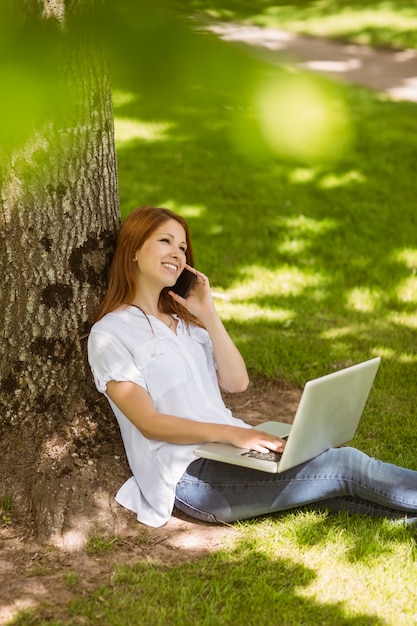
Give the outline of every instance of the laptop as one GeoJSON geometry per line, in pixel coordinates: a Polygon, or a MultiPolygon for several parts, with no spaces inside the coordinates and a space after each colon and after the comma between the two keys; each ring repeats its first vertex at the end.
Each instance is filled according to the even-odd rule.
{"type": "Polygon", "coordinates": [[[344,369],[307,382],[305,387],[292,424],[270,421],[259,425],[254,428],[288,439],[283,453],[270,452],[264,453],[239,448],[227,443],[210,443],[201,445],[194,450],[194,454],[199,457],[246,467],[272,473],[280,473],[315,457],[330,448],[340,446],[350,441],[354,436],[379,366],[381,358],[377,357],[344,369]]]}

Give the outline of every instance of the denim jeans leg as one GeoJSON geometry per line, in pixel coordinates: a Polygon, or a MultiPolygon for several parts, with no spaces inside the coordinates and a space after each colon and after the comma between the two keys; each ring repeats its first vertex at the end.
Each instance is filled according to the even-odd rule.
{"type": "Polygon", "coordinates": [[[318,457],[280,474],[272,474],[202,459],[192,462],[176,487],[176,506],[196,518],[214,522],[231,522],[298,507],[317,504],[317,508],[328,508],[353,512],[365,512],[371,515],[398,518],[409,516],[413,521],[417,513],[417,472],[378,461],[353,448],[347,447],[329,450],[318,457]]]}

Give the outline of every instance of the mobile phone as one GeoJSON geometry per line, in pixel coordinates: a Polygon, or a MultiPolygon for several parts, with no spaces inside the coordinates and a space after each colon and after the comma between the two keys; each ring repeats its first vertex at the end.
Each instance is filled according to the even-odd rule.
{"type": "Polygon", "coordinates": [[[177,281],[171,289],[174,292],[184,298],[187,298],[189,294],[197,279],[197,275],[186,268],[184,268],[177,281]]]}

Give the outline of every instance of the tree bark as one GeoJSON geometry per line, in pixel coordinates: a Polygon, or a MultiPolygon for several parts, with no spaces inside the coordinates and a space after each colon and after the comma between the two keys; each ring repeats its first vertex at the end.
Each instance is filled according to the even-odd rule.
{"type": "MultiPolygon", "coordinates": [[[[30,522],[41,539],[73,538],[81,541],[88,531],[109,525],[114,478],[127,472],[123,462],[112,470],[111,462],[122,453],[115,426],[106,406],[95,391],[86,358],[86,339],[95,309],[102,294],[119,224],[119,209],[110,81],[103,58],[91,42],[85,42],[82,51],[74,45],[70,57],[62,61],[62,74],[76,96],[67,110],[64,120],[52,119],[41,129],[37,129],[25,146],[15,151],[3,168],[0,205],[0,265],[2,304],[0,311],[2,346],[0,361],[0,431],[1,441],[0,498],[8,495],[16,512],[30,522]],[[102,462],[108,473],[100,476],[100,452],[104,447],[107,453],[102,462]]],[[[44,0],[44,19],[54,15],[62,19],[64,3],[57,0],[44,0]]]]}

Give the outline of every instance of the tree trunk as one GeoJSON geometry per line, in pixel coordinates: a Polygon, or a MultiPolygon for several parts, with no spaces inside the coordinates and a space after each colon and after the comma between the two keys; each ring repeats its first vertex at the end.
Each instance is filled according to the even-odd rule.
{"type": "MultiPolygon", "coordinates": [[[[35,531],[43,539],[81,540],[92,529],[104,528],[111,520],[114,480],[121,483],[127,471],[123,461],[114,458],[122,454],[119,437],[106,405],[95,391],[86,358],[86,338],[93,314],[102,293],[119,223],[118,193],[110,82],[102,56],[86,42],[82,56],[74,47],[63,71],[76,96],[68,110],[64,124],[52,119],[10,158],[3,170],[0,205],[0,261],[2,305],[0,311],[2,346],[0,361],[0,429],[1,443],[0,498],[11,498],[13,510],[32,523],[35,531]]],[[[63,2],[45,0],[45,16],[53,14],[62,19],[63,2]]]]}

